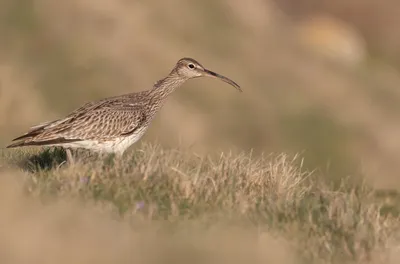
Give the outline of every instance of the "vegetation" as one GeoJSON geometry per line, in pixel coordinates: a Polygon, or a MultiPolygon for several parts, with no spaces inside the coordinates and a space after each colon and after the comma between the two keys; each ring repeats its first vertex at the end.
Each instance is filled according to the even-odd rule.
{"type": "Polygon", "coordinates": [[[275,0],[242,1],[222,0],[188,1],[179,0],[159,1],[70,0],[66,1],[36,0],[2,0],[0,4],[0,239],[0,259],[5,263],[144,263],[398,263],[400,259],[399,245],[400,185],[398,180],[400,148],[398,137],[400,133],[400,59],[399,2],[354,0],[321,1],[275,0]],[[101,157],[82,151],[77,152],[78,163],[71,166],[65,163],[65,152],[61,149],[4,150],[4,146],[32,125],[61,117],[85,102],[119,94],[147,89],[159,78],[166,74],[180,57],[191,56],[206,66],[237,81],[245,91],[240,94],[220,83],[207,80],[190,81],[170,98],[142,140],[153,144],[138,145],[120,160],[111,156],[101,157]]]}
{"type": "MultiPolygon", "coordinates": [[[[17,223],[24,222],[38,212],[29,209],[33,200],[40,200],[40,206],[46,213],[33,219],[32,228],[42,228],[45,233],[43,245],[50,243],[47,239],[57,239],[57,243],[52,245],[57,251],[58,257],[70,250],[77,251],[75,258],[96,259],[104,254],[111,254],[109,262],[104,259],[102,263],[125,263],[133,260],[149,263],[154,256],[158,263],[195,262],[242,263],[247,260],[256,263],[341,263],[388,263],[400,224],[395,207],[384,209],[385,201],[378,198],[374,190],[362,183],[343,181],[341,188],[334,188],[323,181],[320,175],[302,170],[302,161],[298,156],[291,157],[285,154],[254,157],[251,153],[223,153],[217,158],[194,154],[188,151],[163,148],[145,144],[139,149],[126,155],[121,159],[77,153],[77,163],[73,165],[61,164],[66,154],[60,149],[37,152],[2,152],[5,162],[3,176],[10,175],[20,180],[19,185],[30,198],[25,200],[0,197],[9,201],[6,211],[28,210],[14,218],[17,223]],[[67,249],[61,235],[66,230],[75,230],[67,237],[71,244],[78,243],[82,239],[88,239],[92,245],[83,245],[92,249],[86,253],[75,247],[67,249]],[[64,206],[74,200],[75,211],[69,215],[64,206]],[[43,229],[49,220],[56,227],[43,229]],[[13,168],[19,168],[19,173],[7,171],[13,168]],[[100,232],[95,242],[92,233],[100,232]],[[140,251],[153,244],[150,251],[140,251]],[[121,231],[125,233],[121,236],[112,233],[121,231]],[[116,253],[114,243],[119,245],[116,253]]],[[[42,245],[37,244],[37,253],[30,252],[34,258],[44,259],[42,245]]],[[[23,243],[17,243],[17,249],[24,251],[23,243]]],[[[9,182],[1,187],[6,191],[9,182]]],[[[20,239],[31,235],[30,231],[20,239]]],[[[10,195],[8,190],[3,196],[10,195]]]]}

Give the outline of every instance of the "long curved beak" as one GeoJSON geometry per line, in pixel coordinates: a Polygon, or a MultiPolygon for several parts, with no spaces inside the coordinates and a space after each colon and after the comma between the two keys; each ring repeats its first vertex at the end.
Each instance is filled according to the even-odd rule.
{"type": "Polygon", "coordinates": [[[209,70],[205,69],[204,70],[205,76],[207,76],[211,77],[216,78],[229,84],[236,88],[238,91],[242,92],[242,90],[240,86],[237,83],[230,79],[226,77],[209,70]]]}

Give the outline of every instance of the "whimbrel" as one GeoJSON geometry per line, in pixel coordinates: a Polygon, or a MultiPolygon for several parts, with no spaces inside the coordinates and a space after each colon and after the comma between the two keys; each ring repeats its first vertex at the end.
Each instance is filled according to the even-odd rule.
{"type": "Polygon", "coordinates": [[[117,155],[122,155],[126,149],[139,140],[146,131],[155,115],[164,104],[168,96],[186,81],[193,78],[207,76],[219,79],[233,86],[240,91],[242,91],[239,85],[230,79],[205,68],[201,64],[195,60],[190,58],[182,58],[176,64],[168,76],[156,82],[151,89],[103,99],[98,101],[86,103],[63,118],[52,121],[39,124],[30,128],[27,133],[12,140],[17,142],[6,147],[9,148],[28,146],[60,146],[66,149],[68,160],[72,162],[72,157],[70,149],[81,148],[102,153],[114,153],[117,155]]]}

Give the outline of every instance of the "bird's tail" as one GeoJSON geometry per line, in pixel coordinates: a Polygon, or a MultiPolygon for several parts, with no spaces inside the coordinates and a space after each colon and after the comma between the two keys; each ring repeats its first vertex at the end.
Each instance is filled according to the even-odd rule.
{"type": "Polygon", "coordinates": [[[25,146],[34,145],[36,144],[34,138],[43,132],[45,127],[52,122],[47,122],[31,127],[28,131],[28,132],[16,138],[12,139],[12,141],[16,141],[17,142],[13,143],[6,147],[7,148],[12,148],[25,146]]]}
{"type": "Polygon", "coordinates": [[[13,148],[27,146],[32,144],[29,144],[29,140],[28,142],[26,141],[19,141],[21,142],[16,142],[11,144],[5,147],[8,148],[13,148]]]}

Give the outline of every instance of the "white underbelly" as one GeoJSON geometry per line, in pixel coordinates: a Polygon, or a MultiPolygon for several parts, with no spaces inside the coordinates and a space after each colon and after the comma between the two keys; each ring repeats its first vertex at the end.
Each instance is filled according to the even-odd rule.
{"type": "Polygon", "coordinates": [[[68,148],[81,148],[102,153],[115,153],[122,154],[128,148],[139,140],[143,135],[145,131],[143,130],[132,135],[124,137],[117,138],[111,141],[104,141],[100,142],[96,140],[89,140],[73,142],[65,144],[62,144],[63,147],[68,148]]]}

